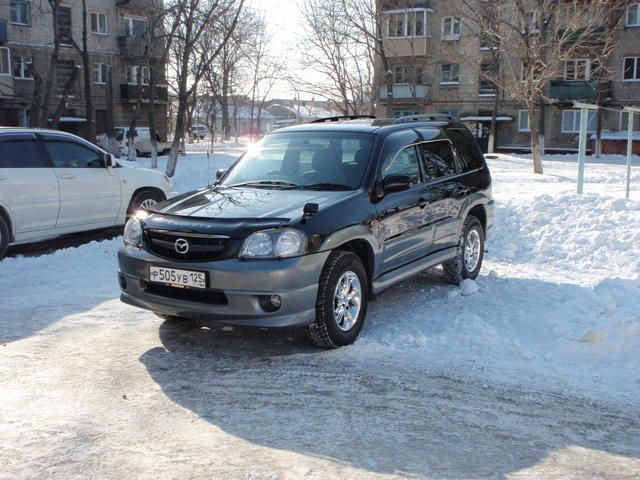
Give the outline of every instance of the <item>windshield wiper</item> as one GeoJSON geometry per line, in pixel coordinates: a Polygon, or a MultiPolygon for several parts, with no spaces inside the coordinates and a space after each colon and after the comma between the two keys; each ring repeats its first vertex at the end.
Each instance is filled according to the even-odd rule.
{"type": "Polygon", "coordinates": [[[299,187],[299,185],[295,183],[283,181],[263,180],[253,181],[237,184],[232,185],[228,185],[229,188],[238,187],[250,186],[267,187],[271,186],[280,187],[293,187],[291,188],[299,187]]]}
{"type": "Polygon", "coordinates": [[[318,183],[310,184],[301,187],[305,189],[322,190],[352,190],[352,187],[347,185],[336,183],[327,182],[318,183]]]}

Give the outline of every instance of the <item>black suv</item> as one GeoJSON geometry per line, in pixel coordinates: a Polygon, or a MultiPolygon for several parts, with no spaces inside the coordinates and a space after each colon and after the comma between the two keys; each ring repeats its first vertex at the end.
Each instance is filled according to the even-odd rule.
{"type": "Polygon", "coordinates": [[[395,120],[333,119],[277,130],[250,148],[227,172],[221,172],[216,184],[139,211],[127,224],[119,257],[119,278],[124,302],[153,311],[163,318],[178,317],[257,327],[306,327],[314,343],[327,348],[350,344],[357,338],[365,319],[368,300],[386,288],[441,263],[446,279],[454,284],[477,276],[482,264],[485,239],[492,229],[493,213],[490,172],[472,134],[463,125],[443,116],[421,116],[395,120]]]}

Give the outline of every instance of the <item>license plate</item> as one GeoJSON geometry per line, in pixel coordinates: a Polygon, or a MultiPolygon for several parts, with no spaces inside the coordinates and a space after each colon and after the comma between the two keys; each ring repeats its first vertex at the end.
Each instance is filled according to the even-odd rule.
{"type": "Polygon", "coordinates": [[[205,273],[179,269],[152,266],[150,267],[149,278],[150,282],[184,288],[206,289],[206,277],[205,273]]]}

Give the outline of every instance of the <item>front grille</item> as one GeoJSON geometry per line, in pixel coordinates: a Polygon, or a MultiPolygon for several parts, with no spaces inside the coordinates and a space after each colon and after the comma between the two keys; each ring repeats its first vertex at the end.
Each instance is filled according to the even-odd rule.
{"type": "Polygon", "coordinates": [[[157,295],[168,298],[210,304],[227,305],[228,301],[226,296],[222,291],[186,289],[149,283],[146,289],[146,292],[153,295],[157,295]]]}
{"type": "Polygon", "coordinates": [[[145,231],[145,241],[148,249],[153,253],[166,258],[181,261],[214,261],[223,258],[229,243],[229,237],[217,235],[177,232],[149,229],[145,231]],[[188,244],[188,250],[184,253],[179,252],[176,248],[176,241],[185,239],[188,244]]]}

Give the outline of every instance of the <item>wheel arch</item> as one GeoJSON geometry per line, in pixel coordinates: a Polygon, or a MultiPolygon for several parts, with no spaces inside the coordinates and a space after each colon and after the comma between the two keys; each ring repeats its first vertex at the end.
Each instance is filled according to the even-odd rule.
{"type": "Polygon", "coordinates": [[[481,202],[472,206],[468,211],[466,215],[467,216],[471,215],[476,217],[480,222],[482,226],[483,232],[486,233],[487,229],[487,212],[485,207],[481,202]]]}
{"type": "Polygon", "coordinates": [[[128,215],[132,205],[133,201],[137,195],[143,192],[154,192],[160,194],[165,201],[167,198],[165,192],[161,189],[157,187],[149,186],[138,187],[131,195],[127,207],[127,215],[128,215]]]}
{"type": "Polygon", "coordinates": [[[15,234],[13,226],[13,221],[11,216],[7,208],[6,208],[2,205],[0,205],[0,218],[1,216],[6,223],[7,223],[9,231],[9,243],[11,243],[16,240],[15,239],[15,234]]]}

